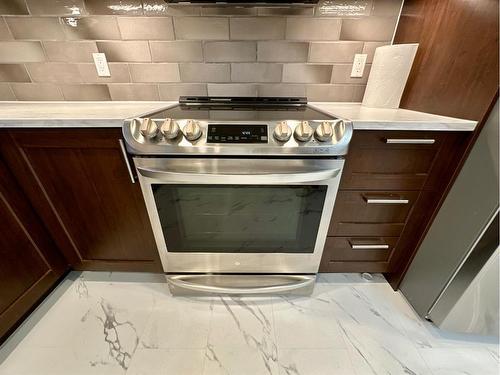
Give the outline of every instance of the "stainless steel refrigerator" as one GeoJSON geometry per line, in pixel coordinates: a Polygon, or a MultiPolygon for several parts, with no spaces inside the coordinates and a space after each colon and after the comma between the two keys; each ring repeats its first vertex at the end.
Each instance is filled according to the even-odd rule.
{"type": "Polygon", "coordinates": [[[499,207],[499,118],[498,100],[471,152],[417,253],[400,287],[402,293],[420,316],[428,319],[441,328],[446,330],[498,336],[499,324],[499,286],[498,273],[499,251],[498,247],[499,235],[498,211],[499,207]]]}

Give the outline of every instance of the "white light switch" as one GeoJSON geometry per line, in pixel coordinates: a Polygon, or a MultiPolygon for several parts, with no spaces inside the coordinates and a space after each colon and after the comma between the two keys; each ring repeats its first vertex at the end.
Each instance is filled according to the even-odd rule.
{"type": "Polygon", "coordinates": [[[351,73],[351,77],[354,78],[358,78],[363,77],[363,74],[367,58],[367,54],[355,54],[351,73]]]}
{"type": "Polygon", "coordinates": [[[93,53],[93,58],[97,72],[98,76],[105,77],[110,77],[110,73],[106,57],[104,53],[93,53]]]}

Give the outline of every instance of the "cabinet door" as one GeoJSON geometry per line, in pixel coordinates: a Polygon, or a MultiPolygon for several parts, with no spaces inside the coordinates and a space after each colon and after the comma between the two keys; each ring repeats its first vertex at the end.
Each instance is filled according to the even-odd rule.
{"type": "Polygon", "coordinates": [[[18,130],[10,132],[20,158],[12,157],[10,161],[21,165],[15,170],[22,171],[23,187],[27,187],[29,196],[73,267],[82,270],[131,271],[161,271],[160,263],[153,236],[139,184],[132,182],[119,142],[121,135],[120,129],[104,129],[58,129],[18,130]]]}
{"type": "Polygon", "coordinates": [[[58,280],[64,273],[67,267],[62,256],[58,252],[48,233],[23,194],[16,182],[0,159],[0,216],[1,220],[0,231],[0,339],[12,330],[14,326],[33,306],[58,280]]]}

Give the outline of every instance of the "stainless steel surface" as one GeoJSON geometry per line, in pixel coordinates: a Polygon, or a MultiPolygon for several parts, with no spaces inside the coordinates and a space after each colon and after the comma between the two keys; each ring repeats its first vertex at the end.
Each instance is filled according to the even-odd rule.
{"type": "Polygon", "coordinates": [[[315,275],[215,275],[208,275],[183,275],[167,276],[167,280],[174,294],[182,294],[182,291],[187,291],[187,294],[199,293],[204,294],[234,294],[239,295],[288,294],[296,290],[312,287],[315,281],[315,275]]]}
{"type": "MultiPolygon", "coordinates": [[[[268,125],[268,143],[241,144],[215,143],[207,143],[207,130],[209,121],[201,120],[197,122],[201,130],[201,135],[196,141],[190,141],[182,136],[172,140],[166,139],[160,134],[154,138],[148,139],[141,134],[137,120],[126,120],[123,128],[123,132],[128,151],[137,155],[206,155],[243,156],[247,155],[254,156],[302,156],[306,155],[317,156],[342,156],[347,154],[349,143],[353,132],[351,123],[346,121],[331,120],[333,125],[332,139],[321,142],[313,137],[307,142],[298,141],[293,137],[289,137],[286,142],[276,140],[273,135],[276,127],[280,121],[250,121],[255,125],[268,125]]],[[[291,127],[290,134],[302,122],[298,120],[287,120],[287,125],[291,127]]],[[[248,124],[248,121],[217,121],[216,124],[248,124]]],[[[183,131],[189,120],[179,118],[177,122],[183,131]]],[[[309,121],[310,126],[315,129],[324,121],[309,121]]],[[[156,121],[162,122],[166,119],[152,119],[156,121]]]]}
{"type": "Polygon", "coordinates": [[[314,132],[308,121],[301,121],[301,123],[297,126],[296,127],[294,132],[294,136],[298,141],[305,142],[309,141],[311,139],[314,132]]]}
{"type": "Polygon", "coordinates": [[[369,204],[408,204],[409,202],[409,200],[405,199],[391,199],[373,198],[365,198],[366,203],[369,204]]]}
{"type": "Polygon", "coordinates": [[[132,168],[130,164],[124,143],[122,139],[120,139],[118,140],[120,148],[123,157],[132,183],[135,183],[135,177],[132,168]]]}
{"type": "Polygon", "coordinates": [[[474,246],[496,211],[499,205],[499,106],[497,102],[482,130],[462,169],[435,218],[405,276],[400,287],[402,293],[420,316],[425,317],[433,307],[452,280],[472,252],[474,246]]]}
{"type": "Polygon", "coordinates": [[[160,158],[147,158],[135,157],[134,161],[139,173],[139,179],[164,270],[169,273],[204,272],[229,273],[317,273],[332,213],[344,160],[340,159],[222,159],[206,158],[190,159],[160,158]],[[239,253],[195,252],[175,253],[169,252],[164,238],[151,186],[153,184],[196,184],[219,185],[230,184],[263,185],[302,185],[311,184],[328,186],[313,253],[239,253]]]}
{"type": "Polygon", "coordinates": [[[389,249],[389,245],[385,244],[350,244],[351,248],[354,250],[366,250],[385,249],[389,249]]]}
{"type": "Polygon", "coordinates": [[[389,144],[433,144],[435,143],[435,139],[386,139],[386,143],[389,144]]]}

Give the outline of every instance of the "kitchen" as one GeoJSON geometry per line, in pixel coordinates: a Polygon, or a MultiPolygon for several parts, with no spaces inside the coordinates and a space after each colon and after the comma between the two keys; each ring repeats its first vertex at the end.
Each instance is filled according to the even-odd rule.
{"type": "Polygon", "coordinates": [[[3,225],[0,231],[0,374],[403,374],[498,374],[498,1],[456,1],[406,0],[246,2],[223,4],[208,1],[183,3],[160,0],[0,0],[0,208],[3,225]]]}

